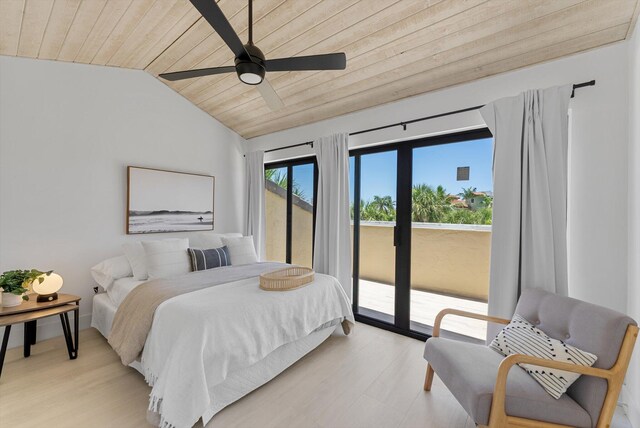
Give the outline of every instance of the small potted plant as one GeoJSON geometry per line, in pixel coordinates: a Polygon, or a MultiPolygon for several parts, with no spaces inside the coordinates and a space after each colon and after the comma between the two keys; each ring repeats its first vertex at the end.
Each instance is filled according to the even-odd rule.
{"type": "Polygon", "coordinates": [[[2,290],[2,307],[19,306],[24,299],[26,301],[30,299],[25,293],[28,291],[29,287],[34,280],[38,280],[41,284],[44,280],[43,275],[52,273],[50,272],[44,272],[34,269],[29,270],[13,270],[4,272],[0,277],[0,290],[2,290]]]}

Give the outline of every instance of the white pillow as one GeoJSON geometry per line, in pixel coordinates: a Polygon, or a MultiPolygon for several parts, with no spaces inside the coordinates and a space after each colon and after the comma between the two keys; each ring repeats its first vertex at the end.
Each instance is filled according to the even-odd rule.
{"type": "Polygon", "coordinates": [[[190,261],[188,254],[189,241],[186,237],[181,239],[171,239],[156,241],[147,241],[141,242],[145,252],[146,267],[149,279],[173,277],[191,272],[190,261]]]}
{"type": "Polygon", "coordinates": [[[212,232],[201,232],[189,236],[190,248],[199,249],[206,249],[219,248],[223,246],[222,239],[224,237],[242,237],[242,234],[238,233],[231,233],[223,234],[212,232]]]}
{"type": "Polygon", "coordinates": [[[130,264],[127,258],[123,255],[104,260],[91,268],[91,273],[95,281],[106,290],[110,288],[114,281],[118,279],[132,276],[133,272],[130,264]]]}
{"type": "Polygon", "coordinates": [[[256,263],[258,262],[257,255],[256,253],[252,236],[244,236],[246,237],[230,238],[223,237],[222,240],[223,244],[228,248],[232,266],[256,263]]]}
{"type": "Polygon", "coordinates": [[[134,241],[122,245],[122,248],[127,259],[132,269],[134,278],[138,280],[144,280],[148,279],[147,266],[146,268],[145,250],[140,241],[134,241]]]}
{"type": "MultiPolygon", "coordinates": [[[[581,350],[549,336],[519,315],[515,314],[512,320],[495,338],[490,345],[493,350],[505,356],[513,354],[521,354],[535,356],[544,359],[591,367],[596,361],[598,356],[581,350]]],[[[558,400],[566,392],[567,388],[579,378],[581,374],[530,364],[518,364],[532,377],[552,396],[558,400]]]]}
{"type": "Polygon", "coordinates": [[[225,233],[221,235],[226,238],[239,238],[243,237],[243,234],[241,233],[225,233]]]}

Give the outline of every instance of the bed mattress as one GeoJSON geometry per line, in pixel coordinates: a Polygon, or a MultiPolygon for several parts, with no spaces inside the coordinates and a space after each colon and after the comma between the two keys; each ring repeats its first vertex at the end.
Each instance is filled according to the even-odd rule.
{"type": "MultiPolygon", "coordinates": [[[[297,341],[283,345],[249,368],[230,374],[224,382],[216,386],[212,399],[211,408],[202,417],[205,426],[213,416],[224,408],[268,382],[325,341],[336,329],[339,323],[313,332],[307,336],[297,341]]],[[[106,293],[101,293],[94,296],[91,326],[97,329],[104,337],[108,338],[117,309],[116,305],[106,293]]],[[[149,412],[149,421],[158,425],[159,419],[157,413],[149,412]]],[[[142,374],[142,366],[138,360],[129,365],[142,374]]]]}

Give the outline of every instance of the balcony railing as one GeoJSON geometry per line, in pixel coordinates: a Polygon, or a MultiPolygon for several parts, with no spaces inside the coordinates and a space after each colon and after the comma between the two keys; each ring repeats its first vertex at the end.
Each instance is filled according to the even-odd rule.
{"type": "MultiPolygon", "coordinates": [[[[486,302],[488,297],[491,227],[487,225],[412,223],[412,239],[411,288],[433,293],[437,293],[486,302]]],[[[393,244],[393,222],[360,221],[360,241],[361,255],[359,269],[361,279],[388,284],[395,283],[395,264],[389,261],[395,260],[395,248],[393,244]]]]}

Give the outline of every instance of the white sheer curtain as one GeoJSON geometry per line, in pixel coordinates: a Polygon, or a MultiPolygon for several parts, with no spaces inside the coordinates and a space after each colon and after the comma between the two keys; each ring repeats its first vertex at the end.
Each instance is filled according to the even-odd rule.
{"type": "Polygon", "coordinates": [[[540,90],[529,90],[517,96],[498,100],[483,107],[480,112],[494,136],[494,195],[490,277],[489,315],[511,318],[521,291],[526,288],[540,288],[562,295],[567,295],[567,168],[568,134],[568,105],[572,89],[571,85],[540,90]]]}
{"type": "Polygon", "coordinates": [[[316,226],[314,252],[314,268],[317,272],[332,275],[338,279],[350,299],[352,295],[351,278],[351,249],[350,226],[349,187],[349,167],[348,134],[344,133],[339,133],[313,141],[317,159],[319,172],[317,190],[316,226]]]}
{"type": "Polygon", "coordinates": [[[246,183],[247,207],[245,227],[245,235],[248,236],[252,235],[257,255],[259,261],[264,261],[266,256],[266,233],[265,210],[265,189],[264,166],[264,151],[255,151],[246,154],[246,183]]]}

